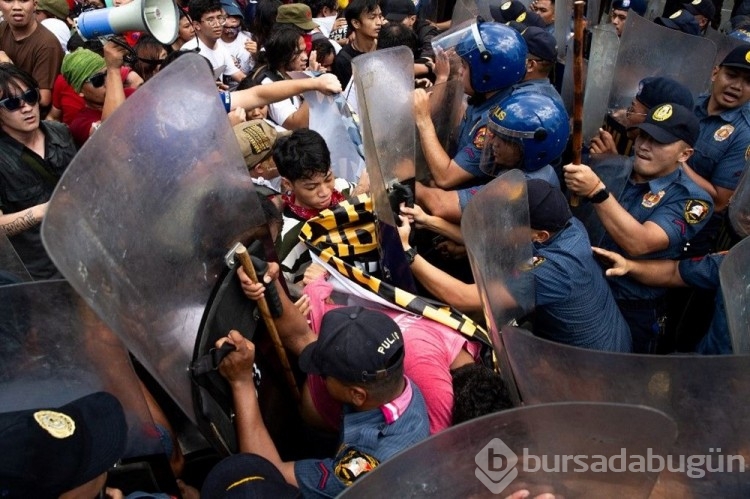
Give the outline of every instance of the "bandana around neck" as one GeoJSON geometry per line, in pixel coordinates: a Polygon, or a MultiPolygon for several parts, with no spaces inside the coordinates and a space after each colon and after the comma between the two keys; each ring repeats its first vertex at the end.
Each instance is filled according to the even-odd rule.
{"type": "MultiPolygon", "coordinates": [[[[303,207],[295,204],[296,199],[295,194],[292,193],[288,194],[283,194],[282,199],[286,206],[288,206],[293,213],[304,220],[308,220],[319,215],[321,210],[303,207]]],[[[327,208],[333,208],[346,199],[339,191],[333,190],[331,198],[331,205],[327,208]]]]}

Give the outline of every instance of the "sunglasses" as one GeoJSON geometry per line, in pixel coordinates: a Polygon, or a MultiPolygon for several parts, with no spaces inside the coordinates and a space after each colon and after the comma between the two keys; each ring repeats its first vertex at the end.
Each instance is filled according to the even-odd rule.
{"type": "Polygon", "coordinates": [[[24,102],[32,106],[38,103],[40,96],[37,88],[31,88],[19,96],[10,97],[0,100],[0,106],[8,111],[16,111],[22,107],[24,102]]]}
{"type": "Polygon", "coordinates": [[[102,72],[93,75],[84,81],[91,84],[95,88],[100,88],[105,84],[106,80],[106,72],[102,72]]]}

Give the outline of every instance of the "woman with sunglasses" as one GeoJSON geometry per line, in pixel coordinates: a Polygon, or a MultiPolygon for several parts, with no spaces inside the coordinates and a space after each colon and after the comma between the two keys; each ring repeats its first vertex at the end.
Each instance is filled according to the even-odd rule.
{"type": "Polygon", "coordinates": [[[0,64],[0,231],[8,237],[33,279],[46,279],[62,277],[47,255],[40,238],[40,224],[47,210],[47,203],[61,175],[76,153],[76,149],[67,127],[59,122],[40,121],[40,94],[37,82],[28,74],[11,64],[0,64]]]}

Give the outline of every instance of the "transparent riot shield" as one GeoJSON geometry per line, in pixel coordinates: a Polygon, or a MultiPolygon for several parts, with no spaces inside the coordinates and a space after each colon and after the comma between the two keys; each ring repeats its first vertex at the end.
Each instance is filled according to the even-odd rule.
{"type": "MultiPolygon", "coordinates": [[[[584,143],[588,143],[592,138],[598,134],[598,129],[602,126],[603,117],[606,112],[614,75],[616,59],[620,40],[611,24],[591,27],[592,39],[586,73],[586,85],[584,89],[583,118],[583,135],[584,143]]],[[[572,97],[572,72],[565,71],[564,76],[564,85],[566,81],[571,89],[572,97]]]]}
{"type": "Polygon", "coordinates": [[[744,237],[750,235],[750,174],[748,174],[748,163],[746,163],[744,171],[736,189],[731,198],[728,210],[729,219],[733,229],[740,236],[744,237]]]}
{"type": "Polygon", "coordinates": [[[309,128],[321,134],[325,140],[331,154],[331,167],[335,176],[349,181],[356,184],[365,167],[362,140],[357,127],[358,117],[352,114],[343,95],[333,96],[326,96],[318,92],[305,92],[304,97],[309,106],[309,128]]]}
{"type": "Polygon", "coordinates": [[[461,227],[475,280],[482,296],[482,302],[490,308],[485,308],[485,318],[490,329],[498,330],[502,326],[531,312],[534,307],[534,276],[529,272],[533,249],[529,232],[529,213],[525,179],[521,170],[511,170],[489,183],[475,195],[464,210],[461,227]]]}
{"type": "MultiPolygon", "coordinates": [[[[643,17],[651,23],[655,18],[662,16],[665,8],[666,0],[651,0],[647,2],[647,7],[643,17]]],[[[632,9],[629,13],[628,18],[633,13],[632,9]]]]}
{"type": "Polygon", "coordinates": [[[517,408],[488,415],[448,429],[409,449],[379,466],[359,480],[340,497],[347,498],[383,498],[383,490],[396,497],[506,497],[525,488],[533,498],[542,493],[553,493],[555,497],[578,498],[648,498],[659,475],[659,471],[638,472],[628,466],[640,456],[664,460],[676,436],[676,425],[667,415],[654,409],[620,404],[560,403],[517,408]]]}
{"type": "Polygon", "coordinates": [[[620,43],[608,107],[612,109],[627,107],[637,92],[639,82],[646,76],[664,76],[673,78],[687,87],[696,97],[708,87],[712,66],[716,53],[716,47],[713,42],[702,37],[690,35],[657,25],[630,11],[620,43]]]}
{"type": "Polygon", "coordinates": [[[415,176],[415,122],[413,114],[413,53],[407,48],[402,46],[377,51],[357,57],[352,61],[353,77],[359,104],[366,167],[370,177],[373,206],[378,222],[378,243],[381,254],[382,272],[386,280],[408,290],[416,289],[396,229],[399,202],[413,203],[413,180],[415,176]]]}
{"type": "Polygon", "coordinates": [[[558,60],[562,61],[566,61],[566,51],[573,52],[573,44],[572,40],[573,30],[573,2],[560,2],[560,4],[555,3],[554,35],[556,40],[558,55],[558,60]],[[567,49],[568,45],[571,48],[567,49]]]}
{"type": "Polygon", "coordinates": [[[6,235],[0,232],[0,284],[7,284],[13,282],[23,282],[32,281],[31,277],[20,258],[13,247],[6,235]]]}
{"type": "MultiPolygon", "coordinates": [[[[431,119],[435,127],[436,133],[444,150],[450,151],[455,133],[465,110],[465,101],[462,81],[458,79],[451,79],[444,83],[434,85],[430,90],[431,119]]],[[[433,178],[426,161],[418,132],[415,136],[416,141],[415,152],[415,168],[416,180],[426,184],[433,178]]]]}
{"type": "MultiPolygon", "coordinates": [[[[0,287],[0,348],[3,360],[0,369],[0,412],[12,412],[29,409],[58,407],[95,392],[106,391],[117,397],[124,409],[128,426],[128,437],[125,458],[165,453],[126,349],[120,341],[65,281],[57,280],[12,285],[0,287]]],[[[65,456],[50,456],[50,459],[59,459],[65,456]]]]}
{"type": "Polygon", "coordinates": [[[489,183],[472,198],[463,213],[461,227],[473,275],[482,299],[485,318],[498,361],[498,366],[514,401],[518,403],[518,394],[513,392],[515,385],[504,350],[501,332],[506,324],[514,320],[519,320],[533,310],[535,303],[535,292],[533,275],[530,271],[533,257],[533,251],[530,234],[529,211],[525,177],[520,170],[510,170],[489,183]]]}
{"type": "Polygon", "coordinates": [[[731,50],[741,45],[746,45],[747,43],[737,38],[728,36],[720,32],[709,26],[706,31],[705,38],[712,41],[716,45],[717,49],[716,56],[713,63],[713,66],[717,66],[731,50]]]}
{"type": "Polygon", "coordinates": [[[691,355],[658,356],[594,351],[547,341],[518,328],[507,328],[503,333],[503,340],[522,399],[528,405],[576,401],[624,403],[651,407],[663,412],[677,423],[678,437],[667,461],[652,462],[661,472],[653,497],[747,497],[750,492],[750,483],[742,471],[750,460],[750,407],[747,403],[750,392],[750,358],[746,355],[701,356],[691,355]]]}
{"type": "MultiPolygon", "coordinates": [[[[451,27],[453,28],[465,22],[466,21],[476,19],[477,15],[479,15],[479,8],[477,2],[474,0],[457,0],[455,3],[451,19],[451,27]]],[[[492,19],[490,16],[485,19],[492,19]]]]}
{"type": "Polygon", "coordinates": [[[750,354],[750,271],[750,238],[746,238],[731,248],[729,252],[725,257],[720,268],[721,287],[724,299],[729,330],[732,342],[732,346],[734,354],[750,354]]]}
{"type": "Polygon", "coordinates": [[[191,420],[195,421],[189,369],[205,307],[221,274],[225,272],[224,254],[238,240],[248,245],[265,221],[237,142],[218,97],[215,85],[199,55],[186,55],[170,65],[140,89],[87,141],[59,182],[42,227],[43,243],[58,268],[83,298],[114,331],[191,420]]]}

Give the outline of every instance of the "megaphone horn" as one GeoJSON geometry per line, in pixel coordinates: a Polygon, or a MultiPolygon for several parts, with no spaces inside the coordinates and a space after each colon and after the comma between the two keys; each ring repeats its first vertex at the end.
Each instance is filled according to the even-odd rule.
{"type": "Polygon", "coordinates": [[[82,13],[77,19],[77,30],[84,39],[95,38],[132,31],[144,31],[152,35],[161,43],[167,45],[171,44],[177,39],[179,23],[179,14],[177,5],[171,0],[136,0],[131,3],[119,7],[100,9],[82,13]]]}

